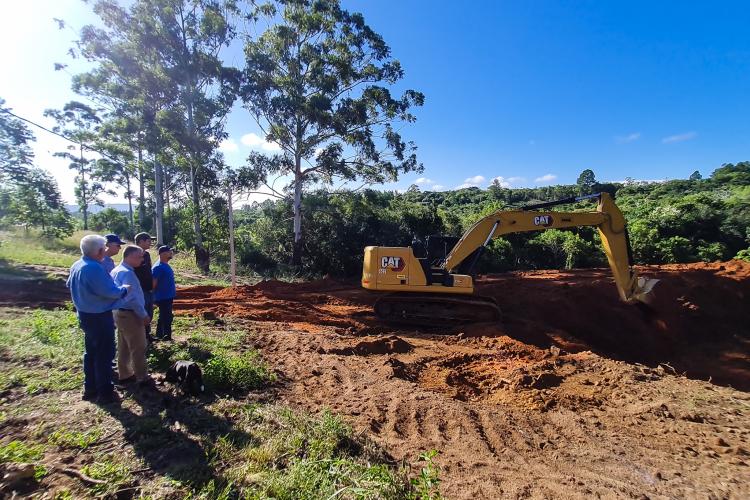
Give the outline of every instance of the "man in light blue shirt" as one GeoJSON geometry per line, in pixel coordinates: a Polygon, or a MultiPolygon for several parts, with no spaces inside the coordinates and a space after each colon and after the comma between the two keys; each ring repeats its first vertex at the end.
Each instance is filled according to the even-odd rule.
{"type": "Polygon", "coordinates": [[[106,249],[104,258],[102,264],[108,274],[110,274],[115,267],[115,263],[112,257],[118,254],[121,247],[124,243],[117,234],[107,234],[105,237],[107,242],[105,246],[106,249]]]}
{"type": "Polygon", "coordinates": [[[142,264],[144,257],[144,250],[134,245],[129,245],[124,249],[122,262],[112,271],[111,275],[116,285],[130,286],[131,293],[120,304],[113,314],[117,328],[118,349],[117,364],[120,384],[126,384],[137,381],[142,387],[154,384],[147,374],[146,351],[147,346],[145,328],[152,321],[145,307],[144,294],[134,270],[142,264]]]}
{"type": "Polygon", "coordinates": [[[110,275],[106,273],[101,263],[105,253],[106,238],[98,235],[88,235],[81,239],[80,246],[82,257],[72,265],[66,284],[70,290],[72,300],[77,311],[80,326],[84,333],[85,349],[83,358],[84,380],[84,388],[83,399],[89,401],[96,400],[101,403],[109,403],[118,401],[112,382],[112,361],[115,355],[114,324],[112,310],[118,308],[129,291],[130,285],[116,286],[110,275]]]}

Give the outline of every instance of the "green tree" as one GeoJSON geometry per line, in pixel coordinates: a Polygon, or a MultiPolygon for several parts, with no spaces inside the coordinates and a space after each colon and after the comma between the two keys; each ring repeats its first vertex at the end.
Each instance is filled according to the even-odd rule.
{"type": "Polygon", "coordinates": [[[594,172],[590,169],[586,169],[582,171],[577,180],[576,183],[579,189],[579,192],[581,195],[592,194],[594,185],[597,183],[594,172]]]}
{"type": "Polygon", "coordinates": [[[30,145],[35,139],[34,135],[28,128],[25,123],[10,114],[11,109],[4,107],[5,101],[0,97],[0,181],[8,182],[22,178],[27,174],[28,168],[33,164],[34,154],[30,145]]]}
{"type": "Polygon", "coordinates": [[[691,181],[695,181],[703,179],[701,173],[697,170],[696,170],[689,176],[689,180],[691,181]]]}
{"type": "Polygon", "coordinates": [[[399,62],[391,58],[390,49],[383,39],[366,24],[362,15],[342,10],[337,0],[279,0],[275,6],[264,5],[255,10],[255,15],[268,17],[271,26],[256,39],[248,41],[245,47],[246,61],[241,96],[245,107],[264,132],[266,140],[279,145],[281,152],[272,156],[254,153],[247,160],[254,186],[265,183],[269,175],[290,175],[292,180],[288,190],[291,194],[294,218],[292,264],[301,264],[302,238],[302,197],[304,189],[316,183],[329,185],[336,181],[354,181],[359,179],[366,183],[378,183],[396,180],[401,172],[422,171],[422,166],[417,162],[414,145],[403,140],[393,125],[396,121],[411,122],[416,119],[409,111],[414,106],[422,106],[424,97],[418,92],[409,89],[399,98],[394,98],[388,87],[402,78],[404,73],[399,62]]]}
{"type": "Polygon", "coordinates": [[[112,207],[109,207],[97,213],[92,214],[90,220],[90,225],[93,230],[105,233],[113,233],[124,237],[133,238],[134,236],[130,228],[128,217],[126,215],[112,207]]]}
{"type": "Polygon", "coordinates": [[[53,130],[64,135],[78,145],[68,145],[68,151],[56,152],[55,156],[61,157],[70,161],[69,168],[76,172],[75,181],[75,197],[83,217],[83,229],[88,230],[89,207],[93,204],[104,205],[99,197],[107,190],[96,176],[94,168],[96,162],[84,156],[84,149],[95,142],[101,121],[95,109],[78,101],[72,101],[65,104],[62,110],[49,109],[44,112],[45,116],[52,117],[56,122],[53,130]]]}
{"type": "Polygon", "coordinates": [[[34,135],[22,121],[10,115],[10,109],[3,107],[4,101],[0,98],[0,179],[2,187],[0,191],[0,217],[6,222],[23,225],[27,228],[32,227],[41,227],[44,234],[56,237],[72,233],[72,221],[64,206],[57,184],[53,177],[43,170],[33,166],[34,155],[30,145],[35,139],[34,135]]]}
{"type": "Polygon", "coordinates": [[[173,165],[181,167],[186,175],[179,178],[187,183],[193,219],[193,242],[197,265],[208,272],[210,260],[205,247],[201,219],[201,189],[214,178],[216,166],[222,164],[216,149],[223,136],[224,119],[236,97],[240,74],[222,64],[220,53],[236,35],[231,18],[238,13],[235,1],[205,0],[137,0],[126,9],[109,0],[95,2],[94,9],[102,20],[105,28],[86,27],[82,33],[83,54],[100,65],[83,79],[90,90],[108,99],[114,96],[117,113],[135,116],[142,125],[144,142],[154,157],[154,186],[158,237],[166,186],[161,158],[165,154],[174,158],[173,165]]]}

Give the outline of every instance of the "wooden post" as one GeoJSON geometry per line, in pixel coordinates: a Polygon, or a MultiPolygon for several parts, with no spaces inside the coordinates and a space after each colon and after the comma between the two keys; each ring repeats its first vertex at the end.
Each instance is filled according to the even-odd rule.
{"type": "Polygon", "coordinates": [[[230,267],[231,281],[231,287],[236,287],[236,268],[235,255],[234,232],[233,211],[232,190],[231,183],[227,183],[228,210],[229,232],[230,267]]]}

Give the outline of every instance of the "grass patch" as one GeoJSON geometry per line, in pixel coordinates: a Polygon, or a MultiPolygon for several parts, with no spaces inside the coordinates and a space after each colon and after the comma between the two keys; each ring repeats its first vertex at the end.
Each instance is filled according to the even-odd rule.
{"type": "Polygon", "coordinates": [[[38,461],[43,457],[44,451],[44,446],[40,445],[28,444],[22,441],[14,440],[4,445],[0,445],[0,463],[26,463],[38,461]]]}
{"type": "Polygon", "coordinates": [[[48,439],[49,443],[62,448],[67,448],[84,450],[99,441],[102,433],[100,429],[95,429],[87,432],[73,431],[63,427],[51,433],[48,439]]]}
{"type": "Polygon", "coordinates": [[[106,484],[96,485],[91,488],[91,491],[99,495],[111,495],[117,492],[126,483],[130,480],[131,476],[130,469],[127,465],[116,462],[110,459],[95,462],[82,468],[82,473],[94,479],[106,481],[106,484]]]}
{"type": "Polygon", "coordinates": [[[6,365],[0,373],[0,391],[15,387],[24,387],[27,393],[32,394],[46,391],[67,390],[77,388],[82,384],[81,356],[83,351],[83,334],[78,327],[77,317],[74,312],[64,309],[53,310],[19,311],[15,314],[3,314],[0,318],[0,344],[15,361],[6,365]]]}
{"type": "Polygon", "coordinates": [[[211,387],[217,390],[224,390],[245,391],[259,388],[276,378],[270,371],[257,352],[251,351],[240,355],[233,355],[224,353],[218,354],[209,359],[203,369],[205,382],[211,387]]]}
{"type": "Polygon", "coordinates": [[[241,430],[252,435],[253,439],[239,443],[227,438],[216,440],[208,453],[212,464],[223,469],[224,483],[209,483],[193,498],[205,498],[207,493],[221,493],[226,498],[317,499],[321,498],[392,499],[437,499],[437,468],[433,465],[426,474],[433,480],[428,484],[419,476],[412,482],[407,480],[407,470],[387,465],[373,446],[354,437],[352,429],[339,418],[327,411],[316,417],[294,412],[286,408],[275,406],[250,405],[223,411],[233,411],[241,430]]]}
{"type": "Polygon", "coordinates": [[[43,265],[55,267],[70,267],[80,256],[79,242],[84,235],[93,233],[80,231],[65,239],[58,240],[42,237],[36,230],[25,233],[21,230],[16,231],[6,231],[0,232],[0,259],[23,264],[43,265]]]}

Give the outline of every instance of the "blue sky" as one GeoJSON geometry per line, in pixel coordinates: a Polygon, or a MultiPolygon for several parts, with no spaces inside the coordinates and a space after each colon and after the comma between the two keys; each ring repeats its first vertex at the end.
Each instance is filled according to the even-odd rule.
{"type": "MultiPolygon", "coordinates": [[[[421,188],[451,189],[464,184],[486,187],[493,178],[514,187],[574,182],[582,169],[592,168],[600,180],[685,178],[696,169],[706,175],[723,163],[750,160],[750,36],[750,10],[745,2],[468,2],[343,0],[345,8],[363,13],[368,23],[385,38],[407,73],[399,87],[421,90],[426,96],[425,107],[416,110],[418,121],[402,130],[403,135],[417,143],[425,174],[405,176],[399,183],[382,187],[401,190],[419,179],[421,188]]],[[[0,96],[21,115],[40,120],[44,108],[58,107],[74,97],[69,90],[69,75],[51,70],[54,61],[66,61],[65,53],[76,34],[57,30],[51,17],[62,17],[76,28],[96,20],[79,0],[32,0],[5,4],[0,21],[1,62],[4,69],[0,82],[0,96]]],[[[246,113],[237,105],[228,122],[229,139],[223,148],[229,164],[240,165],[251,149],[269,148],[246,113]]],[[[38,163],[56,174],[65,198],[72,201],[72,177],[64,164],[47,153],[59,149],[59,142],[39,131],[38,163]]],[[[241,65],[241,53],[234,49],[227,52],[227,59],[241,65]]]]}

